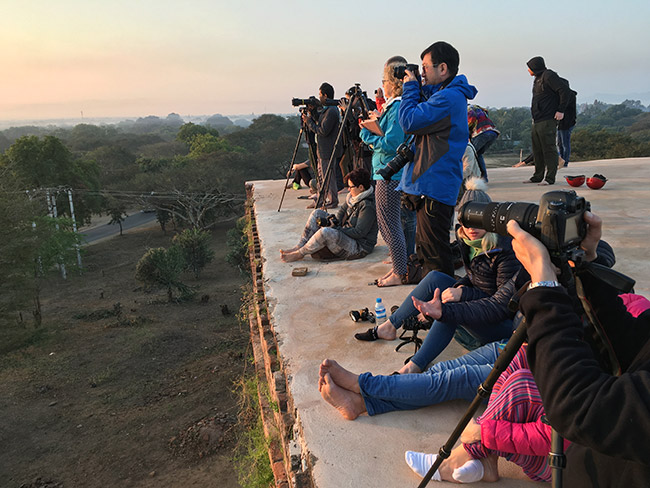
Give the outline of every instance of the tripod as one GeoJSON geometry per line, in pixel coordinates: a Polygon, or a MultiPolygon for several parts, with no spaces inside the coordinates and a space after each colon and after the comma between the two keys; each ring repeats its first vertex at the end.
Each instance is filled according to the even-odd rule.
{"type": "Polygon", "coordinates": [[[361,104],[363,116],[367,118],[369,110],[367,101],[364,94],[361,90],[359,84],[355,84],[356,88],[351,95],[344,117],[340,125],[335,142],[333,146],[333,150],[328,163],[318,190],[318,195],[315,206],[317,208],[325,207],[324,196],[323,192],[328,185],[333,171],[333,164],[335,157],[336,148],[340,142],[344,129],[350,118],[353,111],[352,108],[357,101],[361,104]]]}
{"type": "MultiPolygon", "coordinates": [[[[607,283],[615,287],[622,292],[629,292],[634,285],[634,281],[627,277],[611,269],[595,264],[582,262],[582,257],[579,252],[574,251],[572,259],[577,265],[572,272],[568,262],[568,258],[551,258],[561,270],[560,281],[567,289],[575,291],[585,312],[587,322],[592,328],[599,342],[600,349],[605,350],[611,367],[614,374],[620,374],[621,370],[613,350],[595,315],[594,311],[584,293],[581,281],[577,275],[577,270],[585,270],[607,283]]],[[[527,332],[526,318],[518,311],[515,320],[517,328],[496,361],[492,370],[485,381],[479,386],[476,396],[448,439],[440,449],[436,460],[424,477],[417,488],[425,488],[432,477],[445,459],[449,458],[453,447],[483,401],[488,398],[498,378],[506,369],[526,340],[527,332]]],[[[562,471],[566,466],[566,458],[563,452],[563,439],[553,428],[551,443],[551,450],[548,457],[548,461],[553,473],[552,488],[562,488],[562,471]]],[[[511,309],[518,309],[518,298],[528,286],[527,283],[513,299],[509,305],[511,309]]]]}
{"type": "MultiPolygon", "coordinates": [[[[289,181],[291,177],[291,171],[294,165],[303,135],[304,135],[308,148],[308,154],[310,163],[312,168],[316,168],[315,155],[313,145],[310,140],[308,134],[309,129],[305,127],[305,122],[301,122],[301,126],[293,153],[289,165],[287,172],[287,177],[278,210],[280,212],[286,192],[289,181]]],[[[318,177],[317,172],[315,172],[317,177],[318,177]]]]}

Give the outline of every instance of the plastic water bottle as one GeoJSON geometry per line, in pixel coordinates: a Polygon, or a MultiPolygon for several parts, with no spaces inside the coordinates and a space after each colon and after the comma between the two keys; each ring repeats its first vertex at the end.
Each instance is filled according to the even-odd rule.
{"type": "Polygon", "coordinates": [[[386,310],[381,298],[377,298],[376,300],[375,309],[375,316],[378,323],[381,319],[386,319],[386,310]]]}

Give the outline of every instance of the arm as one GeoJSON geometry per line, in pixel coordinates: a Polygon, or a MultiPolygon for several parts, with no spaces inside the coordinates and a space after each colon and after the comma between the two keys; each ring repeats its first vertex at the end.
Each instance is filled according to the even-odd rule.
{"type": "Polygon", "coordinates": [[[405,136],[403,131],[397,120],[397,114],[399,110],[400,102],[396,100],[382,116],[380,120],[380,126],[384,132],[384,136],[377,136],[366,129],[362,129],[360,134],[361,138],[364,142],[372,147],[373,151],[379,151],[388,154],[394,155],[400,144],[404,142],[405,136]]]}
{"type": "Polygon", "coordinates": [[[443,96],[435,97],[435,101],[430,98],[426,101],[419,103],[420,95],[419,84],[415,81],[404,83],[402,99],[399,111],[399,122],[405,133],[422,134],[429,133],[428,127],[450,115],[450,104],[448,98],[443,96]]]}
{"type": "Polygon", "coordinates": [[[370,206],[364,201],[357,204],[360,205],[359,214],[354,227],[342,227],[341,231],[349,237],[356,239],[366,237],[373,227],[376,216],[376,211],[374,206],[370,206]]]}
{"type": "MultiPolygon", "coordinates": [[[[646,445],[650,434],[650,344],[647,337],[637,347],[643,355],[636,354],[636,370],[626,372],[616,378],[603,370],[590,347],[583,340],[583,326],[580,318],[573,309],[571,299],[562,288],[539,288],[527,291],[521,299],[521,309],[528,321],[528,358],[551,424],[567,439],[607,455],[648,464],[647,451],[638,447],[646,445]]],[[[548,253],[542,244],[512,221],[508,225],[508,231],[514,237],[513,246],[519,259],[529,272],[533,281],[554,280],[555,276],[548,253]]],[[[609,325],[618,328],[648,329],[648,317],[634,319],[621,309],[622,303],[611,288],[604,287],[596,298],[603,309],[608,311],[609,317],[602,316],[601,320],[612,321],[609,325]]],[[[591,213],[585,217],[589,226],[587,237],[600,236],[600,219],[594,220],[591,213]]]]}
{"type": "Polygon", "coordinates": [[[321,115],[320,118],[316,123],[312,117],[306,118],[306,123],[311,131],[320,136],[326,136],[337,129],[339,124],[338,111],[335,107],[327,108],[321,115]]]}
{"type": "Polygon", "coordinates": [[[443,304],[441,320],[458,323],[475,324],[483,322],[487,325],[501,322],[510,316],[507,306],[510,299],[516,291],[514,279],[521,267],[514,254],[510,249],[503,249],[496,258],[493,267],[495,274],[494,278],[497,289],[493,296],[488,296],[475,286],[463,288],[462,301],[443,304]],[[464,297],[477,298],[468,300],[464,297]]]}
{"type": "Polygon", "coordinates": [[[559,103],[558,107],[557,112],[564,114],[566,110],[568,103],[570,99],[570,89],[567,83],[563,82],[558,75],[554,72],[549,70],[545,73],[547,73],[547,77],[546,82],[552,90],[558,94],[559,98],[559,103]]]}

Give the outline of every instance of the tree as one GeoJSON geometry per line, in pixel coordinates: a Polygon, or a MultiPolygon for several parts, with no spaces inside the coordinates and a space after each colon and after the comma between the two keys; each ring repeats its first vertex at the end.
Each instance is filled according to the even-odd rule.
{"type": "Polygon", "coordinates": [[[128,216],[126,212],[126,207],[124,202],[118,201],[114,199],[111,199],[108,204],[108,209],[107,213],[111,218],[108,225],[113,225],[118,224],[120,231],[120,236],[123,236],[123,231],[122,224],[128,216]]]}
{"type": "Polygon", "coordinates": [[[167,249],[161,247],[149,249],[137,263],[135,278],[143,283],[148,287],[159,287],[167,289],[168,302],[173,300],[173,289],[176,288],[180,291],[181,296],[186,296],[191,290],[180,281],[179,277],[185,266],[185,262],[182,255],[180,248],[175,245],[167,249]]]}
{"type": "MultiPolygon", "coordinates": [[[[99,188],[99,170],[95,162],[75,158],[61,140],[53,136],[45,136],[42,140],[35,136],[25,136],[16,140],[0,159],[0,166],[8,169],[15,178],[18,185],[25,189],[65,187],[86,191],[75,200],[75,212],[78,222],[89,222],[92,212],[100,212],[101,200],[97,195],[99,188]]],[[[70,216],[66,192],[60,192],[57,196],[57,206],[60,214],[70,216]]]]}
{"type": "Polygon", "coordinates": [[[182,125],[178,131],[176,138],[180,141],[184,142],[188,145],[190,145],[194,139],[196,137],[200,135],[209,135],[219,138],[219,131],[213,128],[195,124],[191,122],[189,122],[182,125]]]}
{"type": "Polygon", "coordinates": [[[214,257],[214,253],[209,246],[211,237],[209,232],[196,229],[187,229],[173,237],[173,243],[180,248],[185,261],[186,267],[194,272],[195,278],[198,279],[201,271],[208,263],[212,261],[214,257]]]}
{"type": "Polygon", "coordinates": [[[79,235],[72,231],[72,220],[63,218],[56,219],[43,215],[43,204],[41,200],[30,199],[26,192],[17,191],[20,187],[15,180],[4,172],[0,178],[0,274],[3,278],[0,282],[0,317],[5,319],[28,308],[30,301],[35,324],[40,326],[42,319],[40,297],[43,281],[49,278],[57,266],[65,266],[68,271],[75,269],[77,249],[80,243],[79,235]]]}

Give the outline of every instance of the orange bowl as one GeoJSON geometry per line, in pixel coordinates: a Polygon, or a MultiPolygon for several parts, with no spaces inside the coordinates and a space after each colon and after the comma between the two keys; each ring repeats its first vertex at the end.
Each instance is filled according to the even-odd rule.
{"type": "Polygon", "coordinates": [[[584,184],[585,180],[585,175],[579,175],[577,176],[565,176],[565,178],[568,184],[573,187],[578,187],[584,184]]]}
{"type": "Polygon", "coordinates": [[[602,175],[596,173],[593,177],[587,178],[586,182],[588,187],[591,189],[598,189],[602,188],[605,184],[607,180],[607,178],[602,175]]]}

